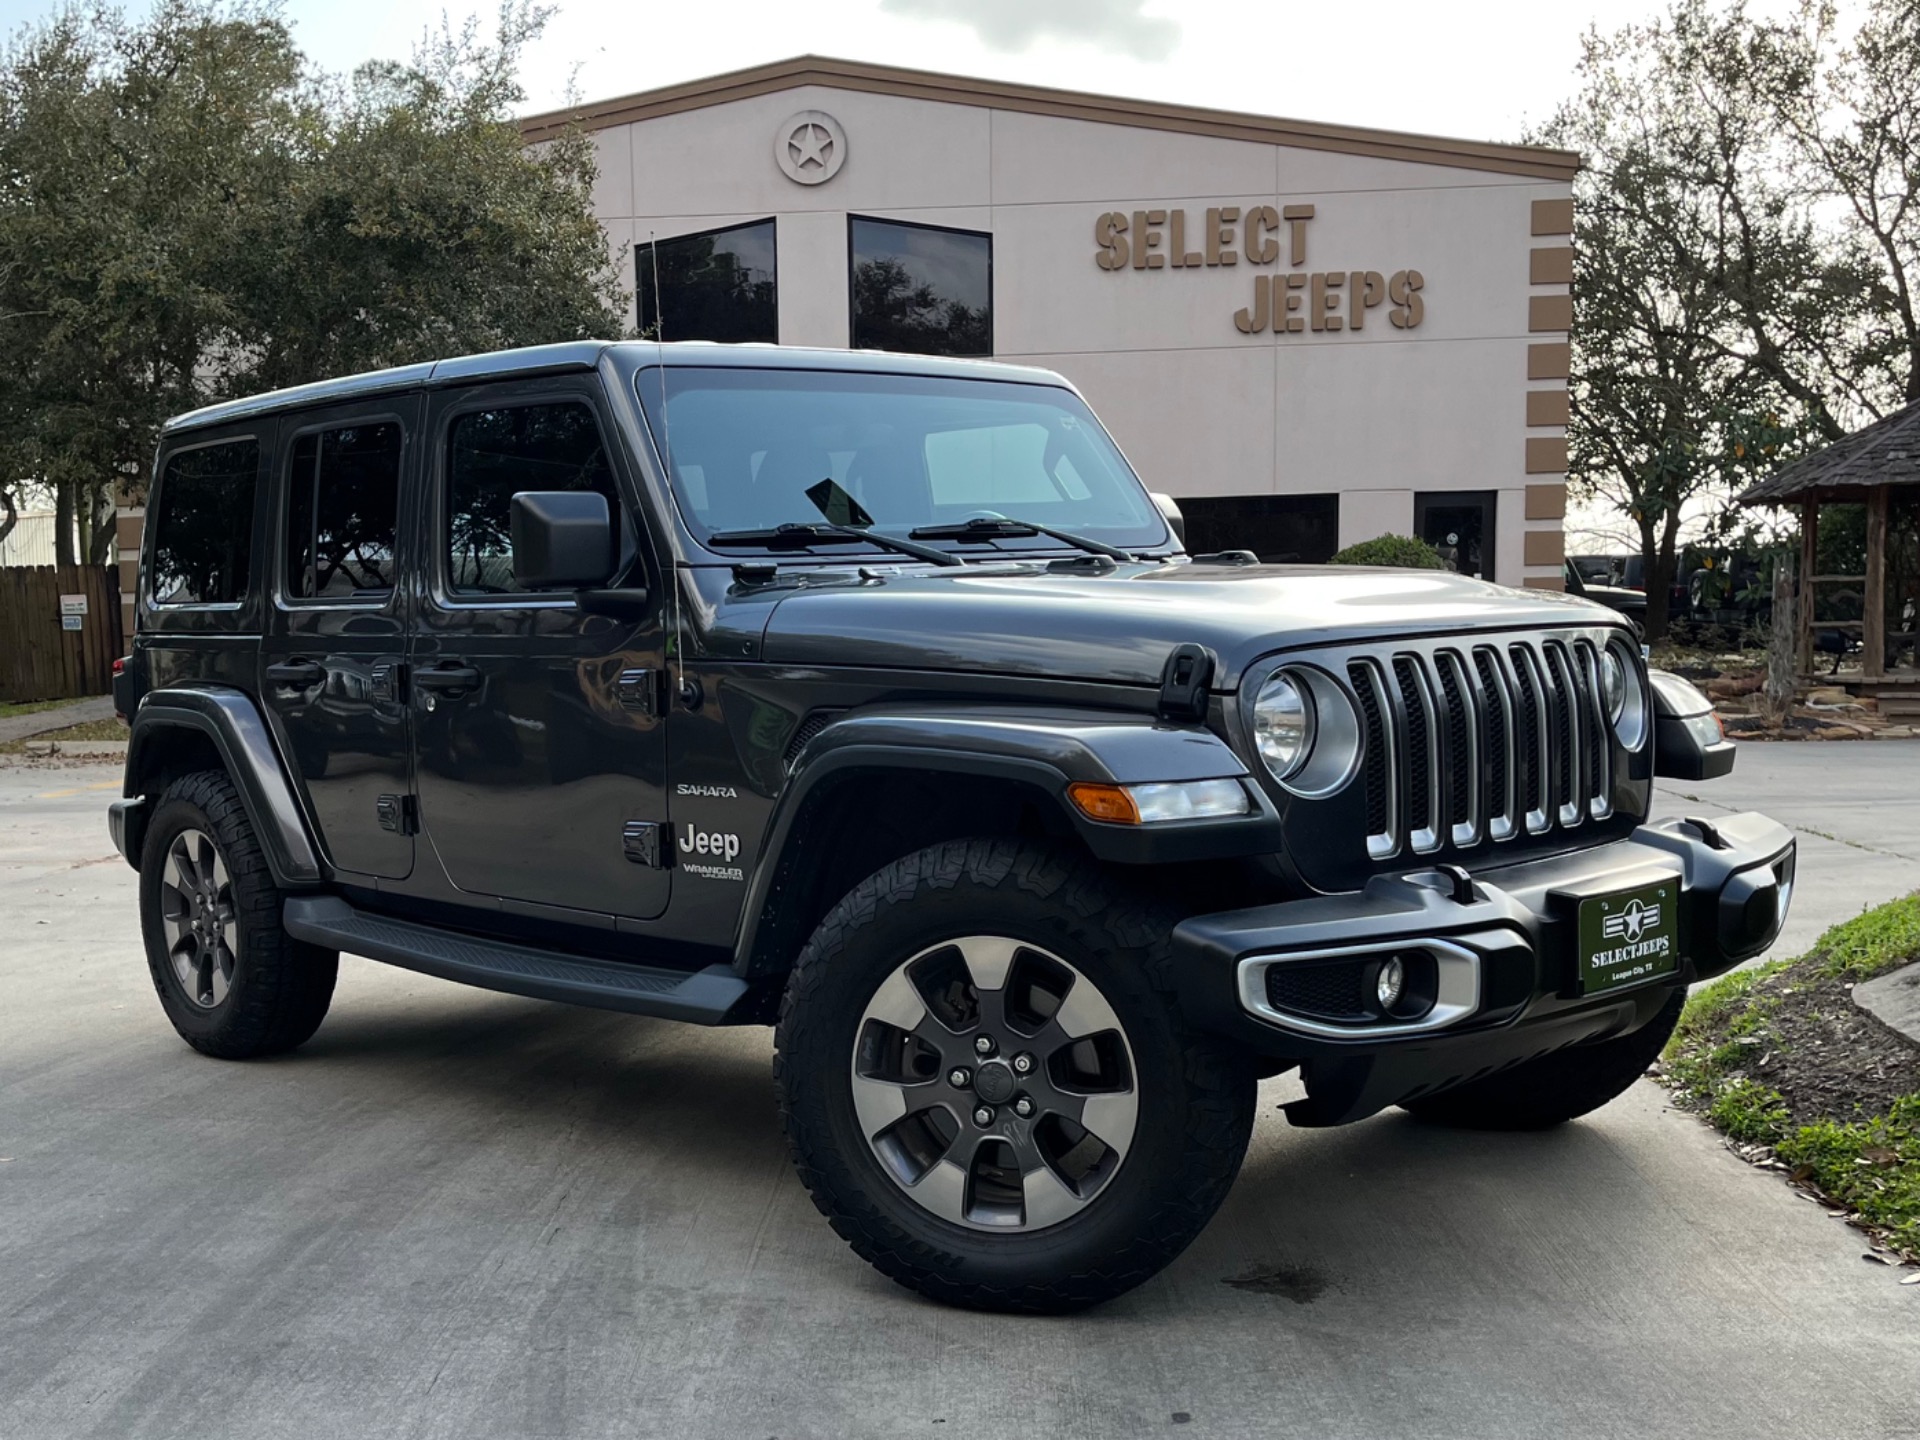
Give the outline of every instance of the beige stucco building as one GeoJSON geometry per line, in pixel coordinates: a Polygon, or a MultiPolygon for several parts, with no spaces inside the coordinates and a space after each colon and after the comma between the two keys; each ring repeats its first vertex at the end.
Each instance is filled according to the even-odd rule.
{"type": "Polygon", "coordinates": [[[1195,549],[1236,546],[1308,559],[1385,532],[1454,536],[1464,564],[1506,584],[1558,585],[1562,552],[1573,154],[1149,103],[808,57],[527,119],[530,141],[578,123],[598,145],[597,211],[639,297],[639,322],[668,339],[761,338],[799,346],[914,345],[1054,368],[1081,387],[1152,488],[1171,492],[1188,512],[1195,549]],[[932,288],[934,324],[902,329],[898,286],[888,315],[872,317],[874,265],[892,259],[932,288]],[[942,327],[940,304],[961,303],[966,323],[942,327]]]}
{"type": "MultiPolygon", "coordinates": [[[[637,302],[636,324],[667,339],[737,339],[983,354],[1058,369],[1083,390],[1150,485],[1180,500],[1194,550],[1249,548],[1269,559],[1324,560],[1336,547],[1385,533],[1423,533],[1501,584],[1560,585],[1565,488],[1572,154],[1205,110],[808,57],[525,119],[533,144],[578,124],[593,136],[600,167],[594,203],[637,302]]],[[[120,518],[122,593],[131,599],[142,517],[136,509],[120,518]]]]}

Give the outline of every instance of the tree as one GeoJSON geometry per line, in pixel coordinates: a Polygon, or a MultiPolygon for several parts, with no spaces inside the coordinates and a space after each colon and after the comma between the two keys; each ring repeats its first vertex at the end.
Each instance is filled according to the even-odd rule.
{"type": "Polygon", "coordinates": [[[1920,186],[1920,6],[1913,0],[1870,0],[1852,36],[1842,35],[1832,3],[1804,0],[1797,17],[1763,31],[1769,63],[1756,77],[1794,154],[1794,182],[1806,197],[1841,208],[1848,257],[1864,297],[1858,329],[1843,353],[1821,357],[1831,389],[1851,409],[1877,418],[1900,405],[1920,400],[1920,186]]]}
{"type": "Polygon", "coordinates": [[[1577,490],[1606,499],[1635,525],[1645,569],[1650,638],[1665,636],[1683,516],[1833,420],[1816,372],[1782,359],[1841,345],[1859,310],[1858,276],[1827,250],[1809,212],[1778,182],[1783,160],[1769,99],[1749,83],[1750,68],[1771,46],[1736,5],[1716,15],[1699,0],[1681,0],[1661,22],[1585,39],[1578,94],[1561,107],[1542,138],[1583,152],[1587,164],[1577,185],[1570,480],[1577,490]]]}
{"type": "Polygon", "coordinates": [[[519,59],[544,17],[523,2],[504,6],[494,41],[481,44],[472,25],[431,38],[410,63],[366,65],[348,82],[313,72],[275,11],[243,0],[165,0],[140,24],[113,10],[71,8],[22,36],[0,61],[0,474],[44,484],[57,497],[60,559],[110,557],[115,488],[138,494],[165,417],[225,396],[462,351],[620,332],[624,305],[590,201],[592,145],[578,134],[528,152],[511,121],[519,59]]]}

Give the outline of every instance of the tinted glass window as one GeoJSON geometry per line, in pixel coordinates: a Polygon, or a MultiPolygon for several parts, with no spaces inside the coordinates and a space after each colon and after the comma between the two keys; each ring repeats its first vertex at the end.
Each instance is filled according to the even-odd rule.
{"type": "Polygon", "coordinates": [[[259,446],[252,438],[179,451],[167,460],[160,483],[150,571],[150,593],[156,603],[195,604],[234,603],[244,597],[248,583],[251,539],[258,485],[259,446]]]}
{"type": "Polygon", "coordinates": [[[718,231],[639,244],[635,248],[640,327],[646,338],[671,341],[778,342],[777,297],[775,270],[775,223],[770,220],[718,231]]]}
{"type": "Polygon", "coordinates": [[[302,435],[295,441],[289,476],[286,582],[288,595],[297,598],[384,598],[394,585],[394,553],[402,445],[401,427],[395,422],[382,422],[302,435]]]}
{"type": "Polygon", "coordinates": [[[934,355],[984,356],[992,354],[991,309],[991,239],[988,235],[858,218],[850,219],[852,342],[854,347],[934,355]]]}
{"type": "Polygon", "coordinates": [[[1338,549],[1339,503],[1338,494],[1309,494],[1177,499],[1186,522],[1188,551],[1196,555],[1238,549],[1253,551],[1264,563],[1326,563],[1338,549]]]}
{"type": "Polygon", "coordinates": [[[461,415],[454,420],[449,443],[447,515],[448,573],[450,587],[457,593],[515,593],[510,532],[511,497],[521,491],[594,490],[606,496],[611,514],[620,514],[620,504],[593,410],[575,401],[493,409],[461,415]]]}
{"type": "MultiPolygon", "coordinates": [[[[806,493],[829,477],[885,530],[903,533],[997,513],[1132,547],[1164,545],[1170,537],[1151,499],[1083,402],[1066,388],[985,380],[802,370],[771,370],[676,366],[642,369],[635,382],[654,434],[670,449],[672,482],[682,510],[701,536],[822,520],[822,511],[806,493]]],[[[1013,536],[965,542],[970,550],[1061,549],[1045,537],[1013,536]]]]}

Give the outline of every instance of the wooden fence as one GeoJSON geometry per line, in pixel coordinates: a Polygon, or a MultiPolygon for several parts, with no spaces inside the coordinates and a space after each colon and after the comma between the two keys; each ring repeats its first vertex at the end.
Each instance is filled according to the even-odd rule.
{"type": "Polygon", "coordinates": [[[116,571],[108,567],[0,566],[0,703],[58,699],[110,693],[112,663],[122,652],[121,605],[116,571]],[[63,597],[85,597],[77,629],[63,628],[63,597]]]}

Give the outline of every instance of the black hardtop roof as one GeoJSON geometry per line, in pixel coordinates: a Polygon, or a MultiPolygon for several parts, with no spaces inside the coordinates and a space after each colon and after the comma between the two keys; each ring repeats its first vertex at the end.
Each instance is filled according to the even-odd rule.
{"type": "Polygon", "coordinates": [[[169,419],[162,434],[171,435],[282,412],[347,403],[363,397],[422,388],[593,370],[607,352],[616,352],[636,368],[648,364],[853,371],[1005,380],[1033,384],[1067,385],[1059,375],[1045,370],[990,361],[893,354],[889,352],[818,349],[761,344],[726,345],[703,342],[578,341],[445,359],[337,378],[217,403],[169,419]]]}

